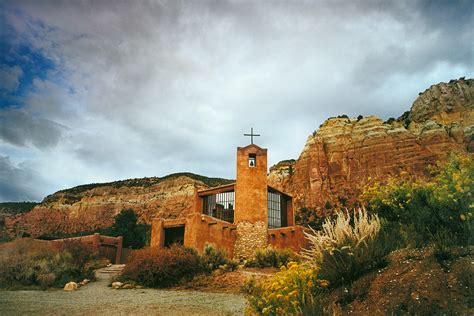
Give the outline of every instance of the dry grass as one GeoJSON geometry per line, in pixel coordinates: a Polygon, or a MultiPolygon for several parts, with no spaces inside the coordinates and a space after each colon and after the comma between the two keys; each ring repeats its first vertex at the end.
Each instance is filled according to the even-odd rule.
{"type": "Polygon", "coordinates": [[[367,271],[385,264],[385,257],[392,249],[390,238],[382,229],[381,222],[377,215],[368,215],[365,209],[357,209],[352,216],[347,212],[339,212],[334,220],[328,219],[323,223],[322,230],[318,231],[313,231],[306,234],[310,244],[309,248],[303,251],[302,256],[309,261],[310,264],[319,269],[321,278],[329,280],[334,287],[340,284],[350,283],[367,271]]]}
{"type": "Polygon", "coordinates": [[[320,262],[323,258],[323,254],[326,250],[332,253],[337,249],[345,247],[358,247],[363,243],[367,243],[367,241],[375,239],[379,233],[381,228],[381,222],[377,215],[368,215],[365,209],[358,209],[352,216],[347,212],[339,212],[334,222],[329,218],[325,220],[320,231],[316,231],[312,229],[310,233],[305,233],[310,243],[310,248],[303,251],[302,256],[310,261],[320,262]],[[351,218],[354,224],[351,226],[351,218]]]}

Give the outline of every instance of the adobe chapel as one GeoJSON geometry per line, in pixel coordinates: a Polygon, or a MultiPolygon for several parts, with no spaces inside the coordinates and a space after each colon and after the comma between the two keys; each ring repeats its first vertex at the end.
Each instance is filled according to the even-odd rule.
{"type": "Polygon", "coordinates": [[[267,149],[261,148],[253,143],[253,136],[260,136],[253,133],[253,128],[251,134],[244,134],[251,137],[251,145],[237,148],[236,181],[230,184],[195,192],[194,211],[185,217],[174,219],[167,219],[157,218],[153,220],[152,225],[151,247],[166,247],[174,243],[179,243],[194,248],[201,254],[206,244],[212,244],[225,250],[230,257],[239,260],[252,258],[256,250],[270,245],[276,248],[289,248],[295,251],[300,251],[307,243],[303,227],[295,225],[293,207],[293,201],[291,196],[272,187],[267,184],[267,149]]]}

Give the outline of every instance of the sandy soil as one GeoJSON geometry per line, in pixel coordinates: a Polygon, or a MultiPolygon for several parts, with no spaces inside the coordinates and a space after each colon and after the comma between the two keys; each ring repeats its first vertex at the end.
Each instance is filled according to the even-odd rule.
{"type": "Polygon", "coordinates": [[[61,290],[54,290],[42,291],[38,290],[28,291],[0,291],[0,315],[243,315],[245,308],[245,298],[239,294],[201,292],[195,291],[143,289],[121,290],[115,290],[108,287],[110,274],[98,273],[98,280],[87,285],[74,292],[69,292],[61,290]]]}

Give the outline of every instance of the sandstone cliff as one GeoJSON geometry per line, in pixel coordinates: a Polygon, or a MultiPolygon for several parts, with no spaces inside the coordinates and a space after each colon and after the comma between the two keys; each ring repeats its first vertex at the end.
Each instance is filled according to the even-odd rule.
{"type": "Polygon", "coordinates": [[[354,203],[363,186],[372,181],[379,181],[404,171],[414,175],[420,175],[426,173],[426,166],[451,152],[473,152],[474,110],[474,80],[460,79],[432,86],[418,96],[409,111],[396,120],[392,119],[386,122],[374,116],[356,119],[347,117],[331,118],[324,122],[319,129],[309,137],[297,161],[285,161],[270,168],[269,184],[294,195],[297,210],[302,207],[315,208],[320,214],[335,205],[342,206],[354,203]]]}
{"type": "Polygon", "coordinates": [[[16,236],[27,233],[35,237],[59,232],[66,233],[85,231],[111,226],[114,220],[114,216],[123,209],[128,208],[134,209],[139,216],[140,223],[151,223],[151,219],[157,216],[165,218],[175,218],[192,211],[194,204],[194,193],[196,189],[202,189],[231,182],[224,179],[204,177],[188,173],[183,173],[160,178],[150,178],[126,180],[108,183],[84,185],[57,192],[47,197],[30,212],[5,219],[5,227],[9,235],[16,236]]]}
{"type": "MultiPolygon", "coordinates": [[[[309,137],[298,160],[285,160],[272,167],[268,176],[269,184],[294,196],[296,212],[302,207],[315,208],[321,214],[335,205],[342,206],[354,203],[363,186],[372,181],[378,181],[405,171],[414,175],[424,175],[427,166],[450,152],[474,152],[474,79],[460,79],[432,86],[418,96],[410,110],[397,119],[391,119],[385,122],[374,116],[359,118],[342,117],[329,119],[309,137]]],[[[35,236],[60,232],[68,233],[93,230],[97,228],[110,226],[113,222],[113,217],[124,208],[132,208],[138,213],[141,222],[148,223],[154,217],[174,218],[192,211],[194,190],[229,183],[229,180],[209,178],[191,174],[176,174],[161,178],[150,178],[126,180],[109,183],[84,185],[61,191],[47,197],[30,212],[5,218],[5,228],[12,237],[25,232],[35,236]]]]}

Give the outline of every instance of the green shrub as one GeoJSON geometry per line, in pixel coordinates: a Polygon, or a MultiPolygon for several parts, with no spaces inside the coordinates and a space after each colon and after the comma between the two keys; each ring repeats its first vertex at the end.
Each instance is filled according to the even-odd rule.
{"type": "Polygon", "coordinates": [[[273,276],[264,280],[259,284],[253,279],[246,282],[243,287],[249,306],[248,314],[269,315],[322,315],[326,296],[326,289],[329,285],[328,281],[318,279],[317,270],[310,267],[290,262],[287,268],[283,266],[280,271],[273,276]]]}
{"type": "Polygon", "coordinates": [[[29,286],[54,287],[62,287],[66,283],[72,281],[80,281],[85,278],[94,279],[93,271],[98,267],[96,254],[91,251],[89,247],[78,242],[68,242],[64,244],[58,249],[53,249],[45,244],[29,239],[22,239],[10,243],[8,250],[4,251],[0,259],[0,287],[6,287],[29,286]]]}
{"type": "Polygon", "coordinates": [[[189,248],[176,245],[173,245],[169,248],[147,248],[139,250],[133,253],[127,265],[118,279],[122,281],[132,281],[148,287],[156,287],[160,288],[172,286],[182,282],[191,280],[195,275],[206,272],[206,270],[202,263],[201,259],[197,253],[193,248],[189,248]]]}
{"type": "Polygon", "coordinates": [[[352,216],[345,212],[339,212],[334,220],[328,218],[323,225],[322,230],[305,233],[311,246],[303,252],[303,257],[309,260],[312,265],[319,268],[319,273],[320,277],[327,280],[334,286],[344,283],[350,282],[369,270],[383,265],[385,262],[384,258],[393,248],[390,242],[389,236],[381,229],[382,223],[376,215],[370,217],[364,209],[358,209],[352,216]]]}
{"type": "Polygon", "coordinates": [[[147,230],[145,225],[141,224],[137,224],[138,217],[133,209],[124,209],[115,217],[115,221],[111,229],[111,234],[114,236],[123,236],[123,247],[129,247],[135,249],[144,248],[146,241],[147,230]]]}
{"type": "MultiPolygon", "coordinates": [[[[331,210],[326,210],[328,215],[324,216],[318,215],[318,211],[313,208],[301,207],[295,215],[295,220],[297,225],[305,226],[309,226],[311,228],[315,230],[320,230],[326,218],[335,218],[335,216],[331,210]]],[[[347,198],[341,198],[340,204],[344,206],[348,203],[347,198]]]]}
{"type": "Polygon", "coordinates": [[[293,251],[289,249],[277,249],[270,246],[269,247],[258,249],[255,254],[255,258],[248,260],[245,264],[246,266],[251,267],[265,268],[266,267],[278,267],[285,266],[291,261],[299,261],[299,259],[293,251]]]}
{"type": "Polygon", "coordinates": [[[239,264],[235,261],[228,259],[225,251],[210,244],[206,244],[203,254],[201,258],[202,259],[202,263],[207,272],[210,272],[217,269],[222,268],[226,270],[234,271],[239,264]]]}
{"type": "Polygon", "coordinates": [[[402,173],[399,178],[394,178],[383,184],[378,184],[365,188],[363,198],[367,203],[368,209],[388,221],[390,227],[394,228],[393,232],[401,238],[405,238],[408,245],[413,244],[420,247],[434,241],[438,232],[442,231],[448,233],[457,245],[474,244],[474,225],[472,213],[474,209],[474,201],[472,195],[474,191],[474,162],[470,156],[457,156],[453,155],[448,162],[439,164],[431,169],[432,178],[423,179],[413,179],[402,173]]]}

